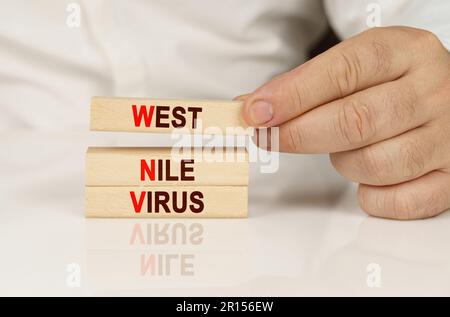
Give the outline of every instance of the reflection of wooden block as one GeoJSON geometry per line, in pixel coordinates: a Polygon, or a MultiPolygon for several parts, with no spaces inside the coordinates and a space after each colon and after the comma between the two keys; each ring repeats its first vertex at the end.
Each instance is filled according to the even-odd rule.
{"type": "MultiPolygon", "coordinates": [[[[167,100],[157,100],[134,98],[117,98],[93,97],[91,103],[91,130],[98,131],[150,132],[155,133],[171,133],[174,128],[185,128],[187,132],[194,132],[198,131],[207,134],[225,134],[227,128],[247,127],[242,119],[241,114],[242,102],[236,101],[217,101],[167,100]],[[215,131],[208,129],[212,127],[219,129],[215,131]],[[201,120],[201,127],[198,121],[201,120]]],[[[231,135],[241,135],[248,134],[241,129],[241,131],[227,131],[231,135]]]]}
{"type": "Polygon", "coordinates": [[[134,218],[166,217],[215,218],[239,218],[247,216],[247,186],[173,186],[169,187],[86,187],[86,217],[119,217],[134,218]]]}
{"type": "MultiPolygon", "coordinates": [[[[248,156],[245,148],[204,149],[182,153],[177,161],[173,156],[171,148],[89,148],[87,153],[86,166],[86,186],[159,186],[176,185],[180,186],[187,185],[228,185],[235,186],[248,185],[248,156]]],[[[178,155],[178,150],[173,154],[178,155]]]]}

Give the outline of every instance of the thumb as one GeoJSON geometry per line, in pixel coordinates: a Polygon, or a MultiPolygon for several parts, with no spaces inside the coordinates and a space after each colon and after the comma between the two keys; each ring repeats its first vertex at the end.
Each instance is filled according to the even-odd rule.
{"type": "Polygon", "coordinates": [[[302,99],[305,94],[305,87],[300,84],[296,74],[301,71],[302,65],[300,67],[291,71],[278,76],[273,79],[256,90],[252,93],[237,98],[244,101],[243,112],[242,114],[244,119],[250,126],[257,127],[270,127],[279,125],[303,113],[302,108],[302,99]]]}

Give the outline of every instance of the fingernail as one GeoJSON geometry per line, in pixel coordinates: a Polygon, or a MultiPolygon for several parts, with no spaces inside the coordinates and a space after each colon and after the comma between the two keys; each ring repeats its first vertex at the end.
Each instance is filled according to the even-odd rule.
{"type": "Polygon", "coordinates": [[[273,119],[273,112],[272,105],[269,103],[265,101],[258,101],[249,106],[251,107],[249,109],[249,114],[250,118],[254,124],[258,124],[258,125],[266,123],[273,119]]]}

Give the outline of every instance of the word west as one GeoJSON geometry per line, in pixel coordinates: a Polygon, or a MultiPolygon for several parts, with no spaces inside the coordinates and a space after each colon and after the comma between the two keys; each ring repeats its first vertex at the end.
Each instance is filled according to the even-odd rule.
{"type": "Polygon", "coordinates": [[[132,111],[135,127],[140,127],[144,126],[148,128],[153,126],[157,128],[178,128],[191,127],[192,129],[196,129],[196,123],[198,116],[202,111],[202,108],[198,107],[189,107],[185,108],[180,106],[176,106],[172,108],[168,106],[150,105],[151,106],[143,105],[139,107],[136,105],[132,105],[132,111]]]}

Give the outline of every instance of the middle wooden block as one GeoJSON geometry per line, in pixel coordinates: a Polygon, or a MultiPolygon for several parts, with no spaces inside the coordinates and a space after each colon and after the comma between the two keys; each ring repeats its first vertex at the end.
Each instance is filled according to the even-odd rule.
{"type": "Polygon", "coordinates": [[[188,186],[192,185],[201,186],[219,185],[224,186],[248,186],[248,155],[245,148],[236,148],[210,149],[206,148],[185,150],[166,148],[89,148],[87,152],[86,165],[86,186],[188,186]]]}

